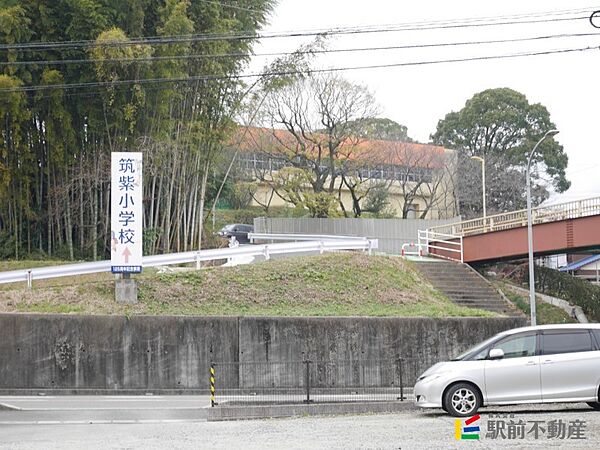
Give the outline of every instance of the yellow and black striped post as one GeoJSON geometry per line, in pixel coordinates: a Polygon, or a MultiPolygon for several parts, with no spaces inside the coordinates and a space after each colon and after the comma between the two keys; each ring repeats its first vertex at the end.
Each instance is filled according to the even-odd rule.
{"type": "Polygon", "coordinates": [[[211,407],[213,407],[216,405],[215,398],[215,368],[213,363],[211,363],[210,370],[210,380],[211,400],[211,407]]]}

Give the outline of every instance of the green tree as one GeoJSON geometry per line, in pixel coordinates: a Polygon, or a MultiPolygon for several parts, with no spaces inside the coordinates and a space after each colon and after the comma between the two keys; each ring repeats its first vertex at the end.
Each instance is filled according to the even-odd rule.
{"type": "Polygon", "coordinates": [[[156,231],[147,237],[146,247],[150,252],[180,250],[200,245],[206,187],[223,144],[232,129],[232,117],[244,91],[236,76],[242,70],[250,55],[253,39],[196,41],[164,44],[151,41],[142,45],[130,42],[134,37],[203,34],[252,34],[264,24],[275,0],[252,0],[248,10],[237,10],[224,3],[193,0],[0,0],[0,43],[94,41],[92,45],[57,46],[32,49],[0,50],[1,73],[0,84],[0,245],[7,256],[20,256],[33,250],[72,257],[106,257],[109,249],[110,223],[110,152],[116,150],[137,150],[145,153],[144,195],[146,227],[156,231]],[[138,83],[138,79],[177,78],[185,81],[163,83],[138,83]],[[70,88],[61,86],[96,82],[109,83],[101,86],[70,88]],[[45,86],[44,91],[32,92],[18,91],[23,86],[45,86]],[[184,80],[197,75],[215,76],[203,81],[184,80]],[[214,57],[216,53],[233,53],[235,57],[214,57]],[[57,65],[46,65],[47,60],[64,62],[57,65]],[[37,61],[20,66],[13,62],[37,61]]]}
{"type": "Polygon", "coordinates": [[[349,125],[356,130],[355,132],[358,137],[369,139],[405,142],[414,142],[408,135],[408,131],[407,127],[389,119],[385,118],[364,118],[349,122],[349,125]]]}
{"type": "MultiPolygon", "coordinates": [[[[545,106],[538,103],[530,104],[524,95],[507,87],[483,91],[474,95],[460,111],[447,114],[438,124],[436,131],[431,137],[434,143],[458,151],[458,172],[463,174],[457,178],[461,214],[470,217],[482,215],[480,165],[468,159],[473,156],[484,157],[486,166],[486,183],[488,212],[495,213],[524,208],[526,203],[525,182],[525,171],[528,153],[545,132],[555,127],[545,106]]],[[[553,140],[546,140],[539,148],[533,159],[532,179],[535,204],[539,204],[549,196],[547,185],[559,192],[565,191],[571,185],[564,174],[569,160],[561,145],[553,140]]]]}

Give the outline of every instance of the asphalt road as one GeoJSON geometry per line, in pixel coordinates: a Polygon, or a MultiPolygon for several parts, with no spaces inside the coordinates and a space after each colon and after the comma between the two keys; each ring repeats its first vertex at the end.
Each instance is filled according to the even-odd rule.
{"type": "Polygon", "coordinates": [[[131,423],[144,423],[150,421],[154,423],[180,421],[191,421],[206,420],[210,400],[208,396],[139,396],[0,396],[0,405],[13,410],[0,410],[0,427],[23,425],[61,424],[65,425],[82,424],[131,423]]]}
{"type": "Polygon", "coordinates": [[[481,411],[479,441],[459,441],[455,440],[455,420],[440,411],[411,409],[400,413],[372,415],[313,417],[226,422],[206,422],[206,398],[199,396],[165,397],[47,397],[40,399],[33,397],[0,397],[0,402],[22,408],[14,411],[0,411],[0,449],[158,449],[169,448],[246,449],[376,449],[515,448],[600,448],[600,414],[581,404],[486,408],[481,411]],[[504,422],[504,433],[494,437],[488,430],[504,422]],[[563,436],[550,436],[549,424],[554,424],[554,435],[564,423],[563,436]],[[536,422],[539,426],[537,440],[531,430],[536,422]]]}

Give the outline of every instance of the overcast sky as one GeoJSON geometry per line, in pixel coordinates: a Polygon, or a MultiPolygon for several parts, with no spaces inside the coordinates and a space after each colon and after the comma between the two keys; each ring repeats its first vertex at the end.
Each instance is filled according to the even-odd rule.
{"type": "MultiPolygon", "coordinates": [[[[599,122],[600,96],[600,29],[593,28],[587,19],[547,23],[361,34],[331,38],[329,48],[349,48],[517,38],[578,33],[598,33],[593,36],[556,38],[536,41],[487,45],[327,54],[317,59],[316,67],[341,67],[508,54],[594,46],[591,51],[498,60],[350,71],[343,73],[347,78],[367,86],[374,93],[382,111],[381,115],[407,126],[410,136],[422,142],[428,142],[439,120],[451,111],[457,111],[476,93],[489,88],[508,87],[525,94],[531,104],[538,102],[547,107],[560,132],[556,138],[564,147],[569,159],[567,175],[573,186],[561,199],[568,200],[600,195],[600,126],[599,122]]],[[[600,1],[510,0],[495,2],[476,0],[422,0],[418,1],[350,0],[281,0],[264,32],[300,30],[346,26],[385,25],[550,12],[586,9],[586,13],[551,16],[557,18],[589,15],[592,11],[600,9],[600,1]]],[[[292,51],[312,38],[264,39],[255,49],[256,53],[267,52],[292,51]]],[[[255,57],[249,70],[259,70],[271,57],[255,57]]]]}

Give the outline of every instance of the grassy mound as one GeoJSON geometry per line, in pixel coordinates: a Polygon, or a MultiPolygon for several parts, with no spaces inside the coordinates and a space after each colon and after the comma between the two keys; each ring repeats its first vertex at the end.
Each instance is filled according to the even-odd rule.
{"type": "Polygon", "coordinates": [[[138,278],[139,304],[131,306],[117,305],[113,298],[113,283],[104,276],[95,281],[60,286],[38,287],[30,292],[24,288],[0,291],[0,312],[48,312],[106,314],[200,315],[317,316],[414,316],[437,317],[460,316],[493,316],[493,313],[458,306],[428,284],[410,264],[400,258],[380,256],[370,256],[359,253],[339,253],[276,260],[235,267],[213,267],[198,271],[188,271],[169,274],[148,273],[138,278]]]}

